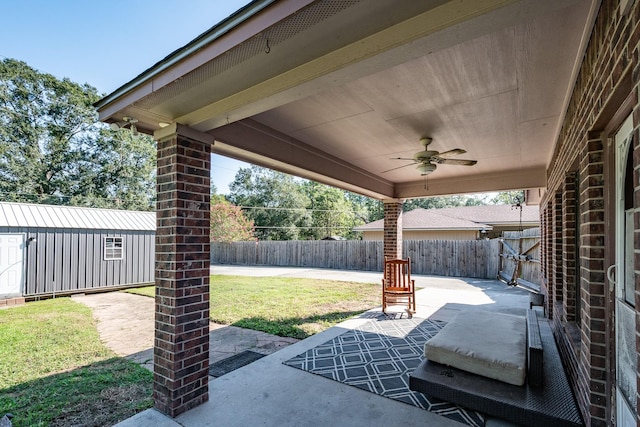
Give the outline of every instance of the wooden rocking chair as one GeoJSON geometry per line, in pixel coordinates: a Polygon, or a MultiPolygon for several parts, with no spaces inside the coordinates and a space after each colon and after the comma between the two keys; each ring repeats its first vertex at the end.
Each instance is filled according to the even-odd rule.
{"type": "Polygon", "coordinates": [[[405,259],[385,259],[382,283],[382,310],[386,315],[386,310],[389,305],[406,305],[409,318],[416,312],[415,293],[415,284],[411,277],[411,265],[410,258],[405,259]]]}

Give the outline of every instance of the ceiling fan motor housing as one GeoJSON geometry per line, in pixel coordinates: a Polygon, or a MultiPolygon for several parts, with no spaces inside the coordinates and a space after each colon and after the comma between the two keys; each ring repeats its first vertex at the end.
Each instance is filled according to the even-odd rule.
{"type": "Polygon", "coordinates": [[[413,157],[415,162],[421,163],[424,162],[429,162],[432,157],[438,155],[439,153],[438,151],[426,150],[415,153],[413,157]]]}

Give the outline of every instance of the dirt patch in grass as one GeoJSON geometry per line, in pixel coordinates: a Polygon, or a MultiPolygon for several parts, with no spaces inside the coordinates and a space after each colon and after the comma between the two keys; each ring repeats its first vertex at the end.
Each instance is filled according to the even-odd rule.
{"type": "Polygon", "coordinates": [[[137,383],[110,387],[106,388],[100,392],[99,398],[91,401],[78,402],[74,405],[63,409],[59,415],[51,422],[50,427],[81,426],[111,426],[120,421],[124,420],[141,411],[153,405],[150,388],[148,384],[137,383]]]}
{"type": "Polygon", "coordinates": [[[138,412],[152,406],[152,373],[130,361],[119,357],[71,370],[51,375],[15,386],[0,393],[0,410],[11,413],[16,417],[12,420],[14,427],[31,426],[111,426],[134,415],[138,412]]]}

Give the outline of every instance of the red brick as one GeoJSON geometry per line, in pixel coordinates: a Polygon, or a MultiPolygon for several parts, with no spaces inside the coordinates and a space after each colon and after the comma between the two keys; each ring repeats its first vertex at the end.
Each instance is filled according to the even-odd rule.
{"type": "Polygon", "coordinates": [[[209,299],[208,295],[210,247],[209,242],[209,200],[210,146],[206,144],[176,136],[158,142],[158,189],[156,247],[156,330],[154,366],[154,401],[157,409],[173,417],[208,399],[209,299]]]}

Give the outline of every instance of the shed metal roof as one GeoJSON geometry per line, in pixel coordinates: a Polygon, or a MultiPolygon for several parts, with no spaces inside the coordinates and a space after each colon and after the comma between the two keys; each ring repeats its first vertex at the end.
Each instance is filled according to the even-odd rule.
{"type": "Polygon", "coordinates": [[[156,227],[156,212],[145,212],[65,206],[4,202],[0,202],[0,227],[64,228],[79,229],[122,230],[154,231],[156,227]]]}

